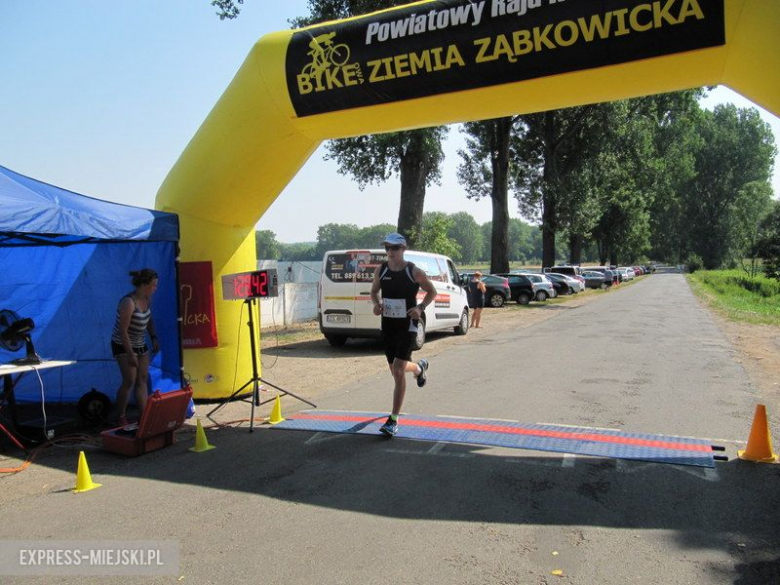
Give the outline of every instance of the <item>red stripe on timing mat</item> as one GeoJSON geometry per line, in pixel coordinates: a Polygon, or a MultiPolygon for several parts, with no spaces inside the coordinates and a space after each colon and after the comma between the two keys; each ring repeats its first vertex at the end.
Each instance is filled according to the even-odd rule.
{"type": "MultiPolygon", "coordinates": [[[[520,428],[501,425],[488,425],[484,424],[426,420],[416,420],[404,416],[403,421],[404,426],[417,426],[424,427],[524,435],[569,440],[575,440],[647,447],[674,450],[710,452],[712,448],[707,445],[643,439],[620,436],[591,433],[582,433],[535,429],[520,428]]],[[[345,415],[315,415],[299,413],[290,418],[294,419],[327,420],[353,422],[363,422],[367,420],[365,416],[345,415]]]]}

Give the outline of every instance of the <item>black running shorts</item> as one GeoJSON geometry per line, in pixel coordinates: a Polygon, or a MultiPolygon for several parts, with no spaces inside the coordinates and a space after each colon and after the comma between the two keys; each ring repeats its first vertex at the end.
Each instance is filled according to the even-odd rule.
{"type": "Polygon", "coordinates": [[[403,326],[383,327],[382,334],[382,339],[388,364],[392,364],[395,359],[410,361],[417,332],[409,331],[409,320],[403,320],[403,326]]]}

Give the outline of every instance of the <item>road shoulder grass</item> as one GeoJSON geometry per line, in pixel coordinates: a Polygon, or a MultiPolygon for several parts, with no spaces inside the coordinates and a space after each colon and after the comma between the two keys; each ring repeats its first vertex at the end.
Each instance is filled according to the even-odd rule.
{"type": "Polygon", "coordinates": [[[749,277],[743,272],[736,270],[720,270],[718,271],[698,271],[686,277],[694,293],[709,307],[731,321],[744,323],[780,326],[780,283],[762,276],[749,277]]]}

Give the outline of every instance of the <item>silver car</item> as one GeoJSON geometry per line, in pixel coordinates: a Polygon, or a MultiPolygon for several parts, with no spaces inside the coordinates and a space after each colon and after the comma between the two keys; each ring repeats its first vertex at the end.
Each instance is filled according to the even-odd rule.
{"type": "Polygon", "coordinates": [[[536,301],[545,301],[549,298],[555,298],[557,294],[551,281],[541,274],[535,273],[520,273],[528,278],[531,282],[534,293],[534,297],[536,301]]]}
{"type": "Polygon", "coordinates": [[[548,274],[552,274],[561,277],[564,281],[574,293],[578,293],[583,291],[586,285],[581,281],[566,274],[551,272],[548,274]]]}

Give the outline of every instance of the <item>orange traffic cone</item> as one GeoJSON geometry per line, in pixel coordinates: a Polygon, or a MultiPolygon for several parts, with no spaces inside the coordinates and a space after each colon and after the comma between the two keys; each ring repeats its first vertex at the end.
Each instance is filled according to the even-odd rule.
{"type": "Polygon", "coordinates": [[[189,450],[198,453],[207,451],[216,448],[209,444],[202,425],[200,418],[198,418],[197,421],[196,435],[195,446],[190,448],[189,450]]]}
{"type": "Polygon", "coordinates": [[[271,415],[269,421],[270,424],[274,425],[283,422],[285,419],[282,417],[280,396],[277,396],[275,400],[271,415]]]}
{"type": "Polygon", "coordinates": [[[778,461],[778,455],[773,451],[771,433],[768,424],[765,405],[758,404],[756,408],[746,450],[738,450],[738,455],[740,459],[756,462],[772,463],[778,461]]]}
{"type": "Polygon", "coordinates": [[[76,485],[72,492],[76,493],[80,493],[101,487],[102,484],[94,483],[91,478],[91,475],[89,470],[84,452],[80,451],[79,455],[77,471],[76,485]]]}

